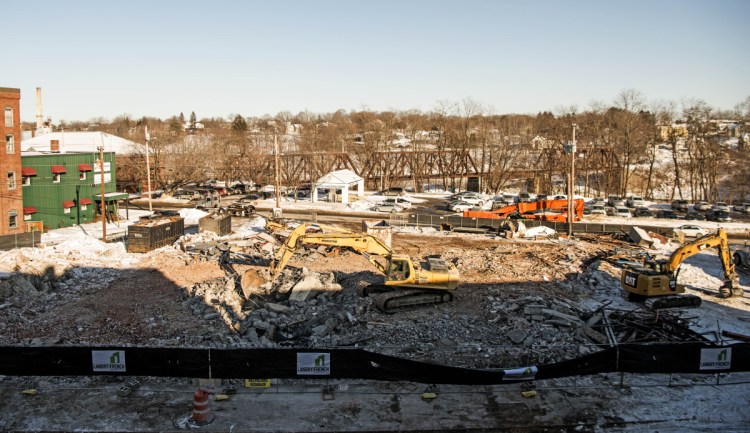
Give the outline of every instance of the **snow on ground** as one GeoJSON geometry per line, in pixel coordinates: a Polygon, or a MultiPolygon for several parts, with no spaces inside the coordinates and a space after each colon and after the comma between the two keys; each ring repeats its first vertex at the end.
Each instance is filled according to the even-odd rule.
{"type": "Polygon", "coordinates": [[[180,216],[185,219],[184,223],[187,225],[197,225],[200,219],[208,215],[208,213],[198,209],[192,208],[184,208],[179,211],[180,216]]]}

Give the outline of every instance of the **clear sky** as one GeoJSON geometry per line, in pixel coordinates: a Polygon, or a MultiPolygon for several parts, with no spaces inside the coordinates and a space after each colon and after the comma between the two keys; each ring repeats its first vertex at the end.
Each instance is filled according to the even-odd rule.
{"type": "Polygon", "coordinates": [[[431,111],[440,100],[456,102],[469,97],[493,109],[494,113],[534,113],[572,104],[584,109],[593,101],[612,102],[619,92],[630,87],[641,91],[650,101],[701,98],[715,108],[730,109],[750,95],[750,0],[496,1],[457,0],[293,1],[127,1],[4,1],[1,7],[3,44],[0,86],[22,89],[22,120],[35,121],[35,87],[43,87],[44,116],[69,121],[121,115],[167,117],[193,111],[200,117],[225,117],[234,112],[253,117],[285,111],[333,112],[339,109],[401,110],[412,109],[431,111]]]}

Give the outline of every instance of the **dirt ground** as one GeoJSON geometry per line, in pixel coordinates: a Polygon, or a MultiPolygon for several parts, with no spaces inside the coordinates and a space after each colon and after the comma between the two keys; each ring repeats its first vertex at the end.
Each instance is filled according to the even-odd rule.
{"type": "MultiPolygon", "coordinates": [[[[605,263],[593,265],[618,242],[611,240],[524,240],[460,234],[396,232],[393,236],[394,250],[416,258],[438,255],[457,266],[462,280],[451,303],[385,315],[356,293],[356,285],[381,278],[366,258],[347,251],[309,249],[294,255],[287,278],[308,272],[333,273],[341,290],[294,304],[278,294],[263,295],[250,302],[243,301],[217,255],[189,253],[173,246],[145,254],[101,253],[115,255],[108,260],[72,259],[70,253],[49,250],[37,257],[28,251],[12,259],[26,267],[40,260],[50,260],[57,276],[50,290],[9,296],[0,306],[6,314],[0,317],[0,345],[133,345],[167,347],[330,347],[355,345],[366,349],[413,359],[474,368],[504,368],[569,359],[598,349],[596,345],[565,325],[544,323],[523,313],[526,305],[541,304],[570,315],[580,315],[614,299],[624,305],[616,270],[605,263]],[[270,304],[286,306],[285,314],[270,313],[270,304]],[[521,333],[518,341],[508,335],[521,333]]],[[[691,376],[684,379],[685,388],[671,389],[674,378],[663,374],[647,379],[618,375],[539,382],[535,398],[522,398],[520,386],[469,387],[351,381],[312,381],[278,380],[267,390],[243,389],[241,380],[214,384],[218,393],[230,382],[241,390],[226,403],[212,402],[217,422],[203,429],[210,431],[435,431],[444,430],[569,431],[709,431],[722,424],[726,432],[750,429],[747,413],[747,377],[735,375],[720,380],[735,385],[717,386],[713,376],[691,376]],[[707,406],[696,415],[663,403],[678,398],[707,406]],[[321,398],[321,387],[334,385],[336,398],[330,401],[321,398]],[[436,390],[439,398],[433,402],[420,399],[421,392],[436,390]],[[663,405],[661,410],[650,410],[649,398],[663,405]]],[[[64,431],[79,427],[91,431],[164,431],[189,429],[190,398],[198,383],[191,379],[123,378],[0,378],[0,402],[16,411],[0,415],[0,429],[23,431],[64,431]],[[36,397],[22,396],[20,390],[32,387],[40,392],[36,397]],[[124,384],[133,389],[126,395],[116,395],[124,384]],[[61,417],[72,406],[85,410],[61,417]]],[[[237,273],[262,268],[273,249],[260,241],[233,251],[232,267],[237,273]]],[[[744,310],[745,298],[725,301],[744,310]]]]}

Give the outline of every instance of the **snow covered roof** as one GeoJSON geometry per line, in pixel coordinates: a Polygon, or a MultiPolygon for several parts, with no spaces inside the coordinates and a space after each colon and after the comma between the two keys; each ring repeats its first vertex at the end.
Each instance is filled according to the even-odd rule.
{"type": "Polygon", "coordinates": [[[314,183],[318,187],[338,187],[351,185],[363,180],[364,179],[352,171],[348,169],[344,169],[331,172],[321,177],[314,183]]]}
{"type": "Polygon", "coordinates": [[[21,142],[21,152],[51,152],[51,140],[58,140],[59,143],[60,153],[83,152],[97,152],[99,146],[103,146],[105,152],[114,152],[117,154],[131,154],[136,152],[136,143],[126,139],[103,132],[53,132],[36,136],[21,142]]]}

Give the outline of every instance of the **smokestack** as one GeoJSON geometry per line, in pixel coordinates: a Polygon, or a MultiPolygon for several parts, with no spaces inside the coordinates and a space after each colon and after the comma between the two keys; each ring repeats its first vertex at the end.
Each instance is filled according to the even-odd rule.
{"type": "Polygon", "coordinates": [[[36,112],[37,110],[36,119],[36,125],[37,129],[41,129],[43,125],[42,102],[41,87],[36,87],[36,112]]]}

